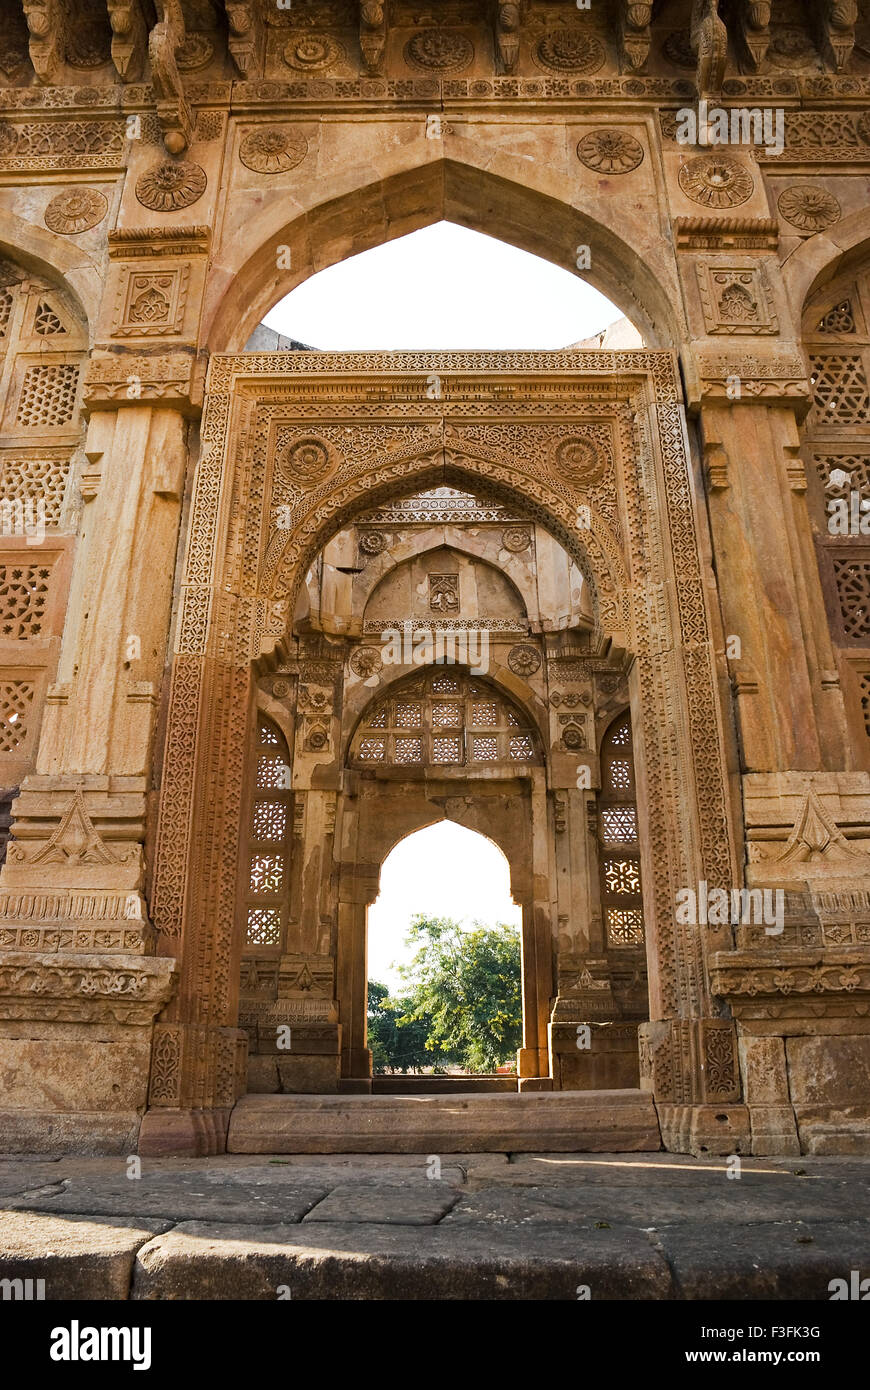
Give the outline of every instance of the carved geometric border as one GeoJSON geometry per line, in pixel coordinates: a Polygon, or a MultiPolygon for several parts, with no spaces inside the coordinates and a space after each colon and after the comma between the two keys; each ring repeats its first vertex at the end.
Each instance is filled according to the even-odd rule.
{"type": "MultiPolygon", "coordinates": [[[[251,683],[250,661],[275,591],[255,593],[267,544],[271,480],[257,463],[257,411],[281,405],[292,416],[294,393],[327,405],[338,420],[357,394],[383,419],[402,420],[401,403],[425,401],[428,375],[438,372],[446,415],[465,399],[478,419],[485,399],[518,403],[535,419],[548,401],[566,422],[578,421],[578,402],[595,403],[601,418],[603,393],[622,437],[630,427],[620,413],[635,412],[630,448],[621,448],[628,553],[618,578],[631,623],[639,681],[656,937],[654,942],[664,1013],[709,1014],[699,931],[674,925],[675,889],[702,877],[715,884],[730,884],[733,864],[719,717],[684,420],[671,353],[359,354],[259,354],[214,357],[212,364],[184,571],[185,605],[172,681],[158,839],[153,915],[170,953],[182,953],[181,1005],[186,1000],[203,1028],[227,1027],[233,994],[235,877],[251,683]],[[664,582],[670,557],[674,557],[676,602],[664,582]],[[687,803],[678,792],[693,788],[687,803]]],[[[440,433],[430,459],[370,457],[365,469],[336,490],[331,478],[324,497],[308,495],[280,556],[283,570],[300,578],[324,539],[352,513],[448,466],[440,433]]],[[[451,441],[456,476],[485,478],[567,539],[572,554],[592,553],[576,524],[576,495],[555,489],[551,479],[466,454],[451,441]]],[[[185,1103],[217,1103],[202,1062],[185,1085],[185,1103]]],[[[593,566],[612,592],[613,580],[600,549],[593,566]]]]}

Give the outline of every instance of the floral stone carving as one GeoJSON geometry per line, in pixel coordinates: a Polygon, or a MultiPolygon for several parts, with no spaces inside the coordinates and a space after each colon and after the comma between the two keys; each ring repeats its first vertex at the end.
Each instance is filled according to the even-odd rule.
{"type": "Polygon", "coordinates": [[[605,49],[597,38],[575,29],[561,28],[542,36],[532,52],[537,65],[548,71],[578,73],[589,73],[597,71],[605,62],[605,49]]]}
{"type": "Polygon", "coordinates": [[[171,212],[190,206],[202,196],[207,186],[207,178],[204,170],[193,161],[165,159],[152,166],[141,175],[136,184],[136,197],[143,206],[156,211],[171,212]]]}
{"type": "Polygon", "coordinates": [[[592,441],[581,436],[572,436],[561,441],[554,450],[553,458],[555,470],[576,486],[587,487],[598,481],[602,477],[606,467],[606,462],[592,441]]]}
{"type": "Polygon", "coordinates": [[[426,71],[442,72],[466,68],[474,57],[474,46],[464,34],[453,30],[432,28],[423,30],[414,36],[405,46],[404,52],[406,60],[410,65],[426,71]]]}
{"type": "Polygon", "coordinates": [[[350,667],[355,674],[363,679],[367,679],[379,672],[383,664],[380,652],[375,647],[367,646],[355,649],[350,658],[350,667]]]}
{"type": "Polygon", "coordinates": [[[680,168],[678,178],[680,188],[691,200],[709,208],[727,208],[740,205],[751,197],[754,187],[752,176],[737,160],[724,156],[716,157],[700,156],[689,160],[680,168]]]}
{"type": "Polygon", "coordinates": [[[214,52],[214,44],[203,32],[190,33],[176,53],[176,62],[180,71],[193,71],[205,67],[212,59],[214,52]]]}
{"type": "Polygon", "coordinates": [[[345,59],[344,49],[330,36],[320,33],[311,33],[292,40],[284,47],[283,56],[285,63],[296,70],[305,71],[322,71],[345,59]]]}
{"type": "Polygon", "coordinates": [[[841,215],[841,207],[834,195],[822,188],[811,185],[797,185],[783,191],[780,195],[777,205],[781,216],[788,222],[800,230],[814,233],[823,230],[839,220],[841,215]]]}
{"type": "Polygon", "coordinates": [[[335,465],[332,448],[327,441],[319,437],[311,435],[300,437],[288,444],[276,461],[276,470],[279,476],[284,482],[309,488],[326,479],[334,471],[335,465]]]}
{"type": "Polygon", "coordinates": [[[528,677],[538,671],[541,665],[541,655],[535,647],[524,645],[519,645],[512,648],[508,655],[508,665],[513,673],[524,677],[528,677]]]}
{"type": "Polygon", "coordinates": [[[250,132],[242,141],[239,150],[239,158],[246,167],[260,173],[271,173],[287,172],[300,164],[308,152],[308,143],[305,137],[296,131],[271,127],[250,132]]]}
{"type": "Polygon", "coordinates": [[[577,156],[584,165],[598,172],[613,174],[627,173],[639,166],[644,156],[643,147],[635,138],[623,131],[612,129],[605,129],[587,133],[577,145],[577,156]]]}
{"type": "Polygon", "coordinates": [[[528,549],[531,543],[531,533],[528,527],[508,527],[502,534],[502,544],[505,549],[514,553],[519,553],[528,549]]]}
{"type": "Polygon", "coordinates": [[[47,205],[44,216],[45,225],[52,231],[62,235],[69,235],[83,232],[95,226],[103,219],[108,209],[108,201],[102,193],[88,188],[81,188],[58,194],[47,205]]]}

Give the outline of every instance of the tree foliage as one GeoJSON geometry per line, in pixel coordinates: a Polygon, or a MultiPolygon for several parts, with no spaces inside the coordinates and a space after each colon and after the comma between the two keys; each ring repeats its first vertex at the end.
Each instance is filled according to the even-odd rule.
{"type": "Polygon", "coordinates": [[[518,930],[501,923],[491,928],[478,923],[468,932],[452,920],[417,914],[412,920],[405,944],[418,947],[408,966],[399,967],[406,986],[400,998],[391,999],[385,985],[369,982],[369,1034],[376,1070],[417,1070],[430,1064],[441,1070],[453,1064],[471,1072],[489,1072],[512,1060],[521,1042],[520,940],[518,930]]]}
{"type": "Polygon", "coordinates": [[[428,1021],[410,1017],[413,1001],[409,998],[391,999],[387,986],[375,981],[368,981],[368,1043],[373,1055],[373,1068],[375,1072],[418,1072],[427,1066],[437,1064],[439,1058],[427,1047],[428,1021]]]}

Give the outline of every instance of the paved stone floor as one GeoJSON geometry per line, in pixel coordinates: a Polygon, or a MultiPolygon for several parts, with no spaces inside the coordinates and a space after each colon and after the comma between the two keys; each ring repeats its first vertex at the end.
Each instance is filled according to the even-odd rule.
{"type": "Polygon", "coordinates": [[[243,1155],[197,1160],[142,1160],[138,1178],[135,1159],[11,1157],[0,1159],[0,1278],[45,1279],[45,1299],[517,1299],[830,1299],[830,1280],[870,1274],[870,1158],[741,1159],[740,1177],[728,1177],[733,1160],[660,1154],[492,1154],[255,1158],[243,1155]]]}

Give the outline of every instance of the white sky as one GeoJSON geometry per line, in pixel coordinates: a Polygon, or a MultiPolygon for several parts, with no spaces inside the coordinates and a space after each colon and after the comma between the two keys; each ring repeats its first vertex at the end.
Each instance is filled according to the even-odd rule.
{"type": "Polygon", "coordinates": [[[521,927],[522,909],[512,903],[507,859],[491,841],[448,820],[410,835],[400,842],[385,859],[381,873],[380,896],[368,911],[369,977],[398,990],[402,980],[390,967],[393,962],[407,963],[413,953],[402,945],[413,913],[451,917],[470,928],[476,919],[488,927],[501,922],[521,927]]]}
{"type": "Polygon", "coordinates": [[[622,316],[620,310],[577,275],[505,243],[451,223],[441,222],[350,258],[309,277],[270,311],[263,322],[279,333],[316,348],[341,351],[362,350],[559,349],[597,333],[622,316]]]}

